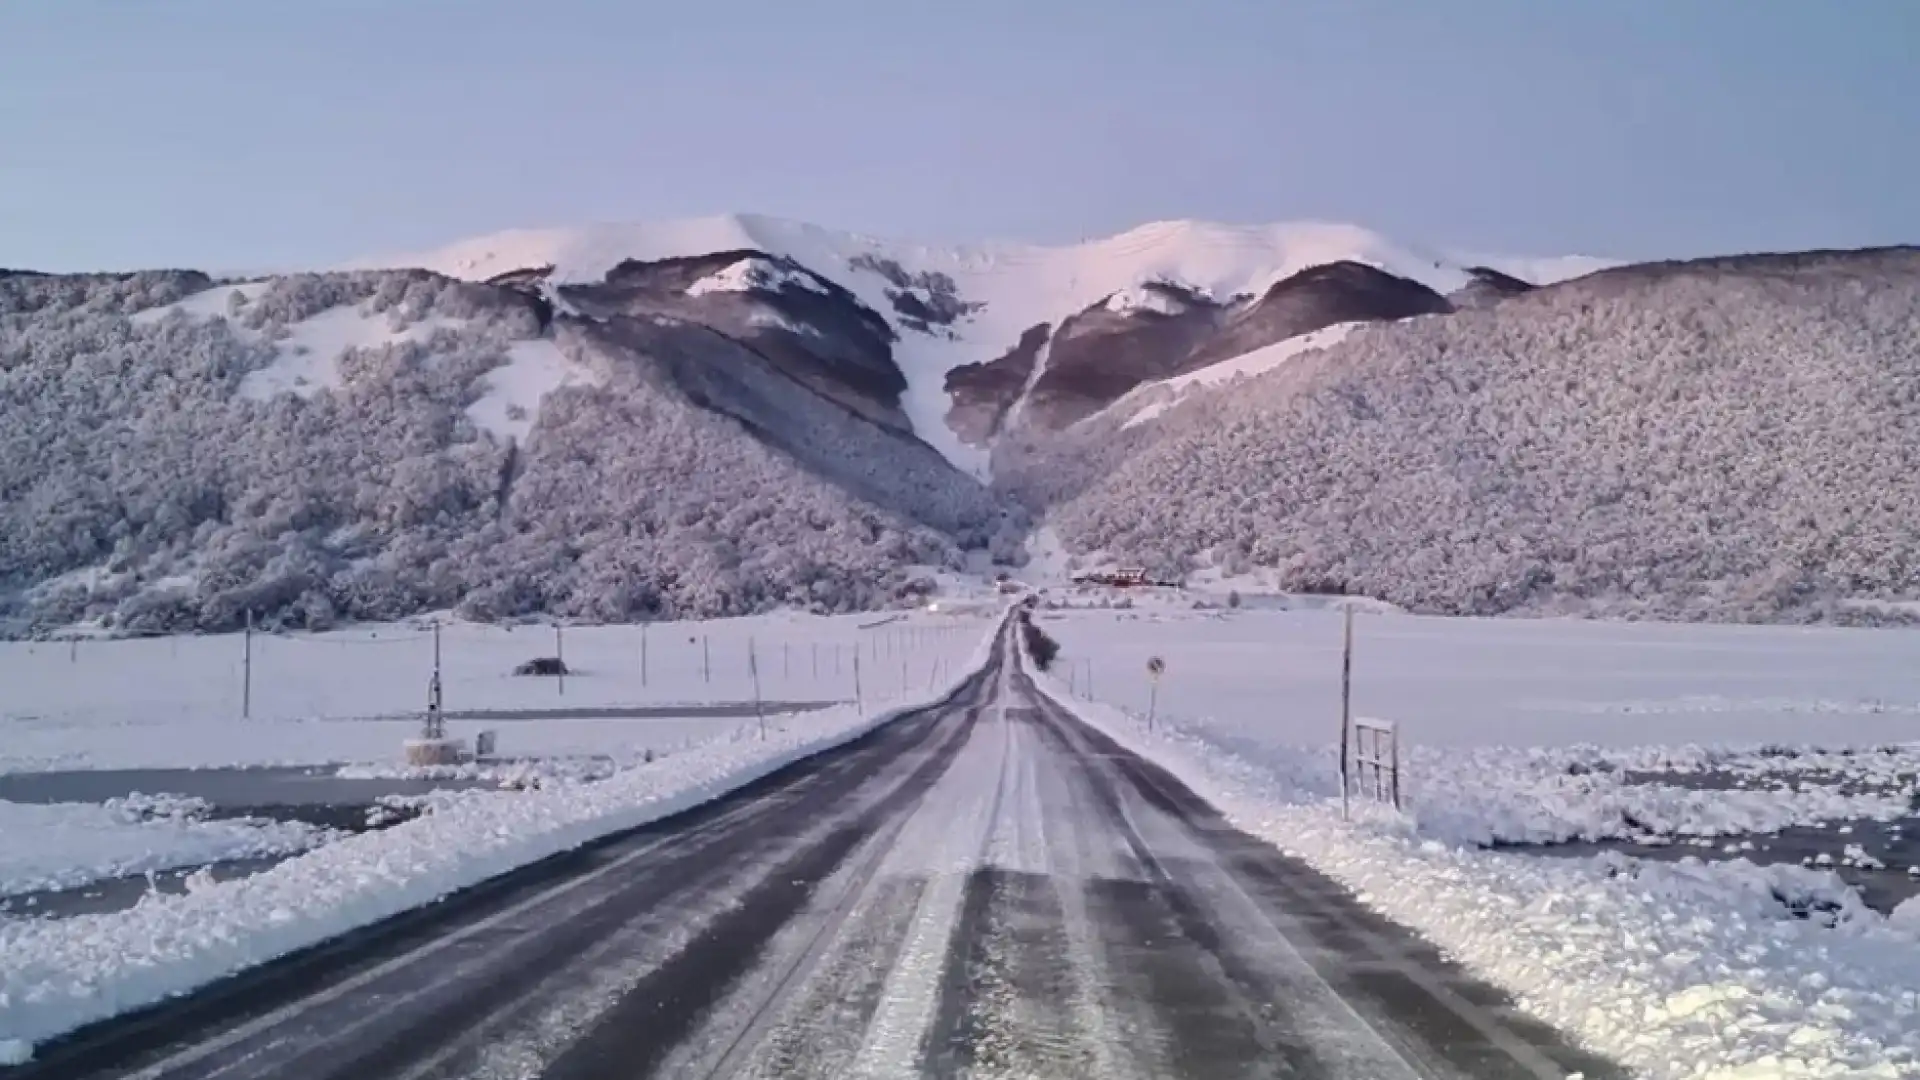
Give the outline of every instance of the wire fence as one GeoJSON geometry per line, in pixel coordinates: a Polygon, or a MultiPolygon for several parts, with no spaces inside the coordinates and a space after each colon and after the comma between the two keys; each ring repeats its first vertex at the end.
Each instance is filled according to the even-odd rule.
{"type": "Polygon", "coordinates": [[[918,613],[862,629],[853,618],[741,619],[707,623],[662,623],[613,626],[523,625],[515,628],[451,622],[438,629],[428,623],[321,633],[252,631],[222,635],[0,643],[0,696],[7,714],[272,719],[417,717],[425,714],[437,670],[441,708],[452,711],[640,708],[761,702],[767,709],[844,702],[877,703],[928,688],[966,659],[990,623],[978,617],[932,617],[918,613]],[[564,661],[564,676],[515,675],[533,660],[564,661]]]}

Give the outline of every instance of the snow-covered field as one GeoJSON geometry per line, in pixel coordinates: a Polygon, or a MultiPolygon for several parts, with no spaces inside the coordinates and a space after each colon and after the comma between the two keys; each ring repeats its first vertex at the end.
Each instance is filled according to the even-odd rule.
{"type": "MultiPolygon", "coordinates": [[[[799,681],[795,645],[819,640],[874,648],[877,659],[862,662],[864,705],[846,704],[785,717],[764,735],[737,731],[593,783],[560,783],[535,792],[475,792],[442,802],[431,813],[388,829],[344,838],[248,878],[199,885],[180,895],[149,895],[129,911],[56,920],[0,920],[0,1063],[26,1059],[33,1043],[96,1019],[146,1004],[393,914],[602,835],[659,819],[756,779],[792,760],[850,739],[901,712],[942,698],[987,660],[995,619],[976,615],[951,618],[921,616],[787,620],[790,681],[799,681]]],[[[705,624],[716,659],[720,642],[776,642],[777,617],[705,624]]],[[[95,719],[76,728],[111,735],[116,728],[97,719],[138,710],[138,691],[131,686],[70,714],[95,719]]],[[[620,630],[608,629],[598,651],[586,644],[568,654],[611,680],[620,630]]],[[[708,684],[697,663],[664,666],[659,700],[708,684]]],[[[645,688],[635,672],[626,689],[576,693],[590,701],[611,702],[654,692],[652,668],[645,688]]],[[[723,682],[716,666],[712,686],[751,693],[751,679],[730,673],[723,682]]],[[[332,678],[352,682],[362,669],[341,664],[332,678]]],[[[546,650],[524,647],[500,652],[515,661],[546,650]]],[[[689,633],[687,624],[655,626],[650,634],[689,633]]],[[[59,698],[42,690],[43,705],[57,708],[59,698]]],[[[477,695],[458,707],[497,703],[477,695]]],[[[762,657],[762,674],[780,662],[762,657]]],[[[475,660],[470,672],[495,670],[475,660]]],[[[224,756],[209,746],[202,758],[224,756]]],[[[144,643],[165,652],[165,641],[144,643]]]]}
{"type": "MultiPolygon", "coordinates": [[[[395,759],[425,707],[435,651],[431,624],[420,622],[316,634],[195,636],[126,640],[0,643],[0,772],[82,768],[157,768],[377,762],[395,759]]],[[[757,695],[768,702],[887,702],[949,673],[978,635],[979,619],[920,613],[822,617],[793,613],[714,621],[602,627],[518,628],[451,622],[441,632],[443,702],[455,737],[490,727],[499,733],[501,754],[637,756],[646,750],[672,751],[752,721],[736,717],[457,719],[462,712],[588,710],[752,702],[757,695]],[[562,679],[512,676],[515,665],[559,652],[573,673],[562,679]]]]}
{"type": "MultiPolygon", "coordinates": [[[[1352,704],[1357,714],[1397,719],[1414,745],[1453,747],[1768,743],[1865,744],[1920,738],[1920,631],[1514,619],[1449,619],[1366,613],[1356,617],[1352,704]]],[[[1268,743],[1328,744],[1338,729],[1342,619],[1338,610],[1157,610],[1042,610],[1040,625],[1057,630],[1067,655],[1091,660],[1099,698],[1145,709],[1149,655],[1166,659],[1159,704],[1168,713],[1202,717],[1268,743]]]]}
{"type": "Polygon", "coordinates": [[[1354,713],[1397,721],[1405,743],[1407,814],[1364,804],[1343,821],[1336,768],[1342,616],[1337,611],[1166,611],[1042,611],[1040,622],[1064,647],[1048,683],[1088,719],[1163,762],[1247,829],[1310,861],[1514,993],[1527,1008],[1652,1077],[1920,1076],[1920,904],[1879,916],[1829,871],[1735,861],[1650,862],[1613,855],[1558,859],[1482,848],[1482,842],[1620,835],[1625,828],[1706,835],[1764,830],[1843,817],[1891,818],[1908,812],[1920,759],[1920,635],[1901,631],[1437,619],[1371,613],[1355,618],[1354,713]],[[1781,760],[1816,775],[1770,789],[1695,790],[1664,783],[1626,783],[1622,769],[1713,770],[1764,776],[1781,760]],[[1149,656],[1166,663],[1149,731],[1149,656]],[[1787,904],[1829,906],[1820,918],[1797,918],[1787,904]],[[1773,758],[1780,747],[1823,747],[1825,753],[1773,758]]]}

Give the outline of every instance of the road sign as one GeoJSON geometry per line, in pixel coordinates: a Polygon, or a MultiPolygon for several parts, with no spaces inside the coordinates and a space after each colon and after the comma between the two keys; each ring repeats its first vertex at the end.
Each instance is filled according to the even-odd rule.
{"type": "Polygon", "coordinates": [[[1149,674],[1157,679],[1165,671],[1165,662],[1160,656],[1153,656],[1148,659],[1146,667],[1149,674]]]}

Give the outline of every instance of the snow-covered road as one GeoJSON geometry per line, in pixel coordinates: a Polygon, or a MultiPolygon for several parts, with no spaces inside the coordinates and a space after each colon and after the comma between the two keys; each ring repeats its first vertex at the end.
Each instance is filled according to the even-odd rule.
{"type": "Polygon", "coordinates": [[[1619,1073],[1517,1014],[1505,1000],[1299,862],[1234,829],[1169,775],[1073,717],[1035,688],[1012,645],[945,704],[900,718],[847,747],[806,760],[708,806],[530,869],[477,891],[53,1046],[16,1075],[263,1078],[715,1076],[742,1077],[1355,1077],[1599,1078],[1619,1073]]]}

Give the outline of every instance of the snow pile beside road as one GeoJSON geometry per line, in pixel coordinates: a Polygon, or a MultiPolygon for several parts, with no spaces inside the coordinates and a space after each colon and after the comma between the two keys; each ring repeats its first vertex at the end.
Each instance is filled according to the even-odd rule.
{"type": "MultiPolygon", "coordinates": [[[[1409,752],[1409,788],[1418,783],[1408,808],[1421,836],[1462,844],[1553,843],[1576,840],[1710,837],[1773,832],[1790,827],[1849,820],[1893,821],[1911,813],[1913,771],[1920,766],[1920,747],[1910,752],[1851,756],[1845,760],[1866,765],[1905,764],[1905,781],[1872,785],[1878,769],[1836,769],[1798,783],[1765,788],[1700,789],[1638,779],[1630,783],[1626,772],[1662,759],[1656,751],[1604,751],[1597,748],[1419,747],[1409,752]]],[[[1339,772],[1328,750],[1317,772],[1320,785],[1330,789],[1339,772]]],[[[1834,756],[1812,753],[1781,757],[1788,762],[1826,762],[1834,756]]],[[[1731,768],[1754,758],[1720,752],[1716,756],[1731,768]]],[[[1682,760],[1699,759],[1684,750],[1675,755],[1682,760]]],[[[1275,748],[1268,753],[1299,753],[1275,748]]]]}
{"type": "MultiPolygon", "coordinates": [[[[1833,874],[1786,866],[1638,862],[1613,856],[1553,860],[1487,851],[1421,834],[1411,820],[1363,806],[1343,822],[1329,764],[1314,754],[1279,752],[1230,736],[1147,730],[1139,718],[1112,706],[1073,699],[1060,680],[1041,675],[1041,684],[1083,719],[1171,770],[1237,824],[1342,881],[1370,906],[1425,935],[1486,977],[1510,989],[1522,1007],[1651,1078],[1895,1077],[1920,1075],[1911,1034],[1920,1028],[1920,920],[1887,920],[1867,910],[1833,874]],[[1819,919],[1795,918],[1788,906],[1828,908],[1819,919]]],[[[1761,805],[1727,798],[1748,792],[1687,792],[1717,806],[1761,805]]],[[[1676,819],[1699,821],[1695,811],[1676,804],[1676,819]]],[[[1464,770],[1450,798],[1469,790],[1464,770]]]]}
{"type": "Polygon", "coordinates": [[[567,785],[543,792],[469,795],[412,822],[342,840],[249,878],[216,884],[175,896],[150,896],[126,912],[64,920],[0,923],[0,1059],[24,1056],[34,1044],[77,1027],[192,990],[221,977],[367,925],[602,836],[651,822],[719,797],[804,757],[839,746],[903,714],[943,701],[991,659],[997,622],[988,626],[970,661],[930,691],[908,692],[879,712],[840,707],[782,718],[760,739],[714,742],[593,784],[567,785]]]}
{"type": "Polygon", "coordinates": [[[317,846],[326,838],[326,831],[298,822],[199,819],[207,807],[199,800],[137,795],[100,804],[63,803],[34,805],[0,801],[0,895],[71,888],[99,880],[224,860],[289,854],[317,846]]]}

